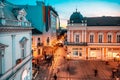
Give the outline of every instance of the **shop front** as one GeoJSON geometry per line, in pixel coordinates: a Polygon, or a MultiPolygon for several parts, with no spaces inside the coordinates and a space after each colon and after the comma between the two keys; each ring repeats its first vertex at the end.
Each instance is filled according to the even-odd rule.
{"type": "Polygon", "coordinates": [[[69,52],[71,53],[71,57],[74,59],[85,59],[86,54],[85,53],[85,48],[83,47],[73,47],[70,49],[69,47],[69,52]]]}
{"type": "Polygon", "coordinates": [[[91,60],[98,59],[102,59],[102,48],[89,48],[88,51],[89,49],[88,54],[88,59],[93,59],[91,60]]]}
{"type": "Polygon", "coordinates": [[[106,55],[107,59],[116,59],[120,57],[119,54],[120,56],[120,48],[107,48],[107,57],[106,55]]]}

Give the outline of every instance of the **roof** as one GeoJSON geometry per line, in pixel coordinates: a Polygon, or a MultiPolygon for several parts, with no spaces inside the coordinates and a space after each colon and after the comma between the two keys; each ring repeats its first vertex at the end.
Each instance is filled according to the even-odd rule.
{"type": "Polygon", "coordinates": [[[35,28],[33,29],[32,30],[32,34],[36,34],[34,35],[38,34],[42,34],[43,33],[35,28]]]}
{"type": "Polygon", "coordinates": [[[83,17],[79,11],[78,13],[76,9],[76,12],[72,12],[74,13],[70,16],[70,23],[82,23],[83,17]]]}
{"type": "MultiPolygon", "coordinates": [[[[17,27],[15,26],[24,27],[31,27],[31,23],[30,22],[26,20],[27,21],[22,21],[20,22],[17,17],[18,16],[17,12],[22,8],[17,8],[19,7],[6,1],[2,1],[4,2],[0,1],[0,5],[2,5],[2,11],[0,12],[0,26],[6,26],[10,27],[8,26],[17,27]],[[5,20],[4,24],[3,21],[1,19],[4,19],[5,20]],[[22,24],[23,23],[25,24],[22,24]]],[[[23,19],[25,20],[24,17],[23,19]]],[[[19,17],[20,17],[20,16],[19,15],[19,17]]]]}
{"type": "Polygon", "coordinates": [[[87,22],[87,26],[120,26],[120,17],[112,17],[106,16],[108,17],[102,16],[104,17],[88,17],[86,18],[87,22]]]}

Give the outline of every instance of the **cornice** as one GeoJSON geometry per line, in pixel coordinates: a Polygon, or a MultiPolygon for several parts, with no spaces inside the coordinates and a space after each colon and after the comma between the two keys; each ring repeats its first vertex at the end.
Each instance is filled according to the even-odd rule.
{"type": "Polygon", "coordinates": [[[34,28],[30,27],[0,27],[0,33],[5,32],[19,32],[26,31],[30,31],[34,28]]]}

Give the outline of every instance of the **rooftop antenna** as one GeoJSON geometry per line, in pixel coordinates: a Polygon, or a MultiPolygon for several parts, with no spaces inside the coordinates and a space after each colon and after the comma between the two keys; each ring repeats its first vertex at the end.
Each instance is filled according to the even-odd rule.
{"type": "Polygon", "coordinates": [[[76,11],[77,13],[77,9],[76,7],[76,11]]]}
{"type": "Polygon", "coordinates": [[[76,13],[77,11],[77,4],[76,6],[76,13]]]}

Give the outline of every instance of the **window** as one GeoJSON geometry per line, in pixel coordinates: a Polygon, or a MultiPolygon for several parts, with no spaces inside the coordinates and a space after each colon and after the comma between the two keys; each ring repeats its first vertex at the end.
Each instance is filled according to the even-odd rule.
{"type": "Polygon", "coordinates": [[[120,35],[117,35],[117,43],[120,43],[120,35]]]}
{"type": "Polygon", "coordinates": [[[50,40],[48,36],[47,39],[47,45],[49,45],[50,40]]]}
{"type": "Polygon", "coordinates": [[[75,56],[78,56],[78,51],[73,51],[73,55],[75,56]]]}
{"type": "Polygon", "coordinates": [[[0,77],[4,72],[4,51],[5,53],[4,49],[0,49],[0,77]]]}
{"type": "Polygon", "coordinates": [[[38,49],[38,55],[40,55],[40,49],[38,49]]]}
{"type": "Polygon", "coordinates": [[[79,56],[82,56],[82,53],[80,51],[79,56]]]}
{"type": "Polygon", "coordinates": [[[21,57],[24,58],[25,58],[26,54],[25,56],[26,52],[27,47],[26,49],[27,40],[29,40],[25,37],[24,37],[20,40],[21,50],[21,57]]]}
{"type": "Polygon", "coordinates": [[[25,44],[21,44],[21,57],[24,58],[25,56],[25,44]]]}
{"type": "Polygon", "coordinates": [[[100,44],[101,42],[102,44],[102,40],[103,36],[101,35],[99,35],[99,40],[98,38],[100,44]]]}
{"type": "Polygon", "coordinates": [[[76,35],[76,37],[75,42],[78,43],[79,43],[79,35],[76,35]]]}
{"type": "Polygon", "coordinates": [[[0,77],[2,74],[2,50],[0,50],[0,77]]]}
{"type": "Polygon", "coordinates": [[[112,36],[110,35],[108,35],[108,43],[111,43],[112,39],[112,36]]]}
{"type": "Polygon", "coordinates": [[[94,35],[90,35],[90,43],[93,43],[94,37],[94,35]]]}
{"type": "Polygon", "coordinates": [[[0,44],[0,76],[4,73],[5,69],[4,68],[5,63],[4,60],[5,48],[9,46],[1,43],[0,44]]]}
{"type": "Polygon", "coordinates": [[[38,42],[40,42],[40,38],[38,38],[38,42]]]}

